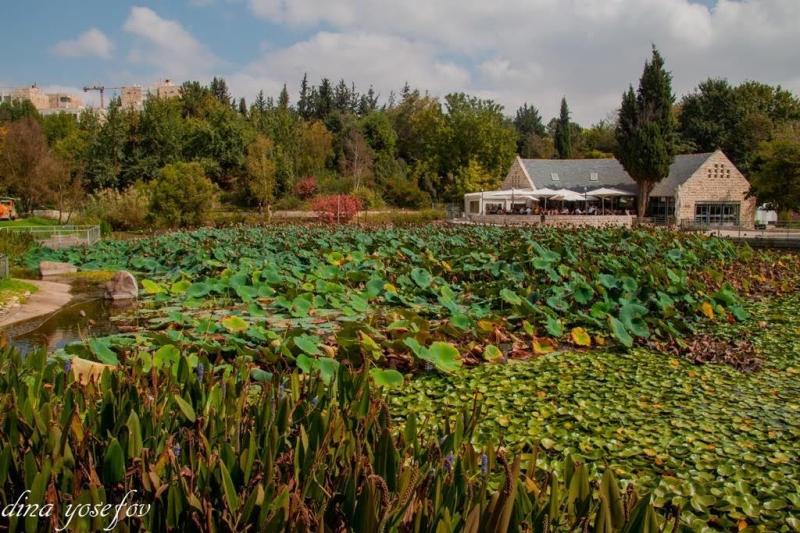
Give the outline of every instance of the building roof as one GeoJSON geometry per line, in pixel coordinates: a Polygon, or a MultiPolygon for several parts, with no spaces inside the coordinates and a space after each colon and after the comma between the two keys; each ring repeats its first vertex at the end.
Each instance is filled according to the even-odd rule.
{"type": "MultiPolygon", "coordinates": [[[[578,191],[598,189],[604,187],[615,188],[635,194],[637,189],[635,182],[616,159],[583,159],[579,160],[537,159],[520,159],[523,167],[533,183],[534,188],[564,188],[578,191]],[[592,173],[596,173],[596,179],[592,179],[592,173]],[[554,174],[558,176],[557,180],[553,179],[554,174]]],[[[651,196],[671,196],[675,194],[677,187],[689,179],[712,153],[677,155],[672,163],[668,176],[654,187],[651,196]]]]}
{"type": "Polygon", "coordinates": [[[691,154],[677,155],[670,167],[669,175],[661,181],[656,184],[650,196],[675,196],[677,187],[687,181],[713,153],[701,153],[699,154],[691,154]]]}
{"type": "Polygon", "coordinates": [[[522,163],[528,175],[537,189],[544,188],[580,190],[584,187],[591,189],[606,187],[612,187],[634,192],[636,187],[635,183],[616,159],[547,160],[543,159],[522,159],[522,163]],[[591,180],[592,173],[597,173],[597,180],[591,180]],[[555,175],[559,176],[557,180],[553,179],[555,175]]]}

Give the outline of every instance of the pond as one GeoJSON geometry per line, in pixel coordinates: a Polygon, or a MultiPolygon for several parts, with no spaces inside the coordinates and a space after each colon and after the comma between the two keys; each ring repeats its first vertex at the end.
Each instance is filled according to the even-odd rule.
{"type": "Polygon", "coordinates": [[[126,312],[132,305],[128,302],[112,302],[104,299],[102,285],[78,279],[60,279],[56,281],[68,282],[72,287],[73,298],[68,304],[51,314],[11,325],[0,331],[0,337],[24,355],[41,348],[51,352],[60,349],[71,343],[81,341],[89,337],[110,335],[119,332],[113,318],[126,312]]]}

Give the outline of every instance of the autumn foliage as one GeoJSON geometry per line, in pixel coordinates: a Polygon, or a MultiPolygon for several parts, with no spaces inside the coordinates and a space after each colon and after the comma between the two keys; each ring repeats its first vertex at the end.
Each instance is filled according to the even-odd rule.
{"type": "Polygon", "coordinates": [[[319,196],[312,201],[312,210],[318,213],[321,221],[328,223],[348,222],[353,219],[361,208],[361,203],[359,199],[350,195],[330,195],[328,196],[319,196]]]}
{"type": "Polygon", "coordinates": [[[306,176],[301,179],[295,184],[294,189],[295,194],[301,199],[306,200],[313,197],[317,192],[318,188],[316,178],[313,176],[306,176]]]}

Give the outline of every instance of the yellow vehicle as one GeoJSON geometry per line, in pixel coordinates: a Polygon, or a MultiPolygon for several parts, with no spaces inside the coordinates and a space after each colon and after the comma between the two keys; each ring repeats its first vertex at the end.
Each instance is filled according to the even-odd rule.
{"type": "Polygon", "coordinates": [[[15,199],[8,197],[0,197],[0,220],[15,220],[19,217],[15,208],[15,199]]]}

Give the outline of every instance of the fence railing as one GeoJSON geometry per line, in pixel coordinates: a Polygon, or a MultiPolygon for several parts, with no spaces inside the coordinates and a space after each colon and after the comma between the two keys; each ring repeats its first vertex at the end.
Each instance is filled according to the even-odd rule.
{"type": "Polygon", "coordinates": [[[745,239],[775,239],[800,240],[800,225],[796,222],[781,222],[766,224],[758,224],[744,226],[740,224],[714,224],[699,222],[694,219],[682,219],[679,225],[680,229],[688,231],[698,231],[722,237],[745,239]]]}
{"type": "Polygon", "coordinates": [[[8,278],[10,274],[9,269],[9,265],[8,258],[5,254],[0,254],[0,279],[8,278]]]}
{"type": "Polygon", "coordinates": [[[0,228],[0,238],[4,234],[9,234],[13,233],[29,235],[43,246],[53,248],[63,248],[82,245],[89,246],[93,245],[101,240],[101,231],[99,226],[86,226],[67,225],[63,226],[8,226],[0,228]]]}

